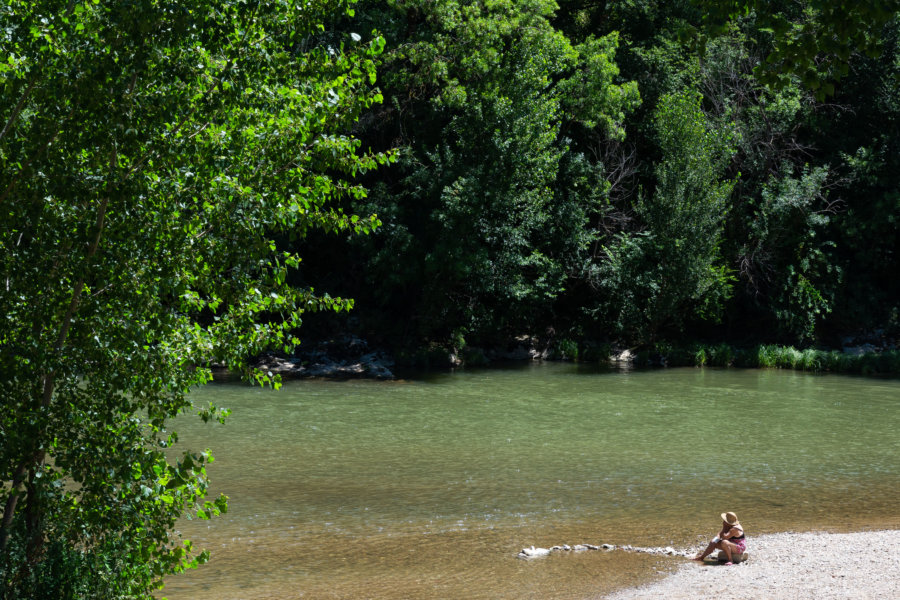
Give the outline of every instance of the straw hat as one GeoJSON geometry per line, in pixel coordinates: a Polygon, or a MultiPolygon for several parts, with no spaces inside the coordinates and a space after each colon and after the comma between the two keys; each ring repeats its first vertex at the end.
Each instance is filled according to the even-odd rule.
{"type": "Polygon", "coordinates": [[[735,526],[735,525],[740,526],[740,523],[736,514],[732,512],[726,512],[721,514],[722,520],[730,525],[735,526]]]}

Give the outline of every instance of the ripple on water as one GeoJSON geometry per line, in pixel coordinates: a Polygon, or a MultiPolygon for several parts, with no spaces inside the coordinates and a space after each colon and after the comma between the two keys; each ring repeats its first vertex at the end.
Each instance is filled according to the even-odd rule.
{"type": "Polygon", "coordinates": [[[235,411],[225,428],[178,422],[183,444],[212,448],[217,460],[209,469],[216,491],[231,496],[229,513],[211,521],[179,524],[186,536],[214,552],[211,562],[197,571],[169,579],[165,593],[171,600],[247,598],[589,598],[666,573],[682,559],[612,552],[566,553],[531,562],[514,558],[521,547],[584,543],[688,547],[713,533],[721,510],[737,511],[750,534],[790,529],[856,529],[877,522],[900,526],[898,459],[900,455],[900,382],[764,371],[676,369],[655,372],[593,373],[568,365],[545,365],[524,369],[459,373],[426,381],[390,382],[288,382],[280,393],[268,393],[233,385],[216,385],[197,394],[217,394],[217,403],[235,411]]]}

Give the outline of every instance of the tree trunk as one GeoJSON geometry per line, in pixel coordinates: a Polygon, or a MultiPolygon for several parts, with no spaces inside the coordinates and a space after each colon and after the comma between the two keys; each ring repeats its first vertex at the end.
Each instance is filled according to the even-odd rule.
{"type": "Polygon", "coordinates": [[[27,467],[27,462],[23,462],[18,468],[13,476],[11,493],[5,505],[2,520],[0,523],[0,554],[5,553],[9,535],[9,530],[11,526],[20,495],[19,489],[28,474],[27,467]]]}

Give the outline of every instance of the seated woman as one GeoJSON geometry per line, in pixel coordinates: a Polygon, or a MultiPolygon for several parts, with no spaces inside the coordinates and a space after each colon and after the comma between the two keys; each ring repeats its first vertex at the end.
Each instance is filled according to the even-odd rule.
{"type": "Polygon", "coordinates": [[[701,561],[716,549],[723,551],[728,559],[725,565],[733,565],[733,557],[742,555],[746,550],[746,541],[744,531],[735,513],[731,512],[721,513],[723,523],[722,528],[716,537],[713,538],[705,550],[695,556],[693,560],[701,561]]]}

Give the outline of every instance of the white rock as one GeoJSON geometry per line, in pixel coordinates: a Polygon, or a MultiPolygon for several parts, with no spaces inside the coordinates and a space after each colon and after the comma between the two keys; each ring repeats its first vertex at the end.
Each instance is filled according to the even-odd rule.
{"type": "Polygon", "coordinates": [[[528,557],[528,558],[535,557],[545,556],[551,553],[550,549],[544,548],[537,548],[534,546],[530,546],[532,547],[524,548],[520,551],[519,556],[528,557]]]}

